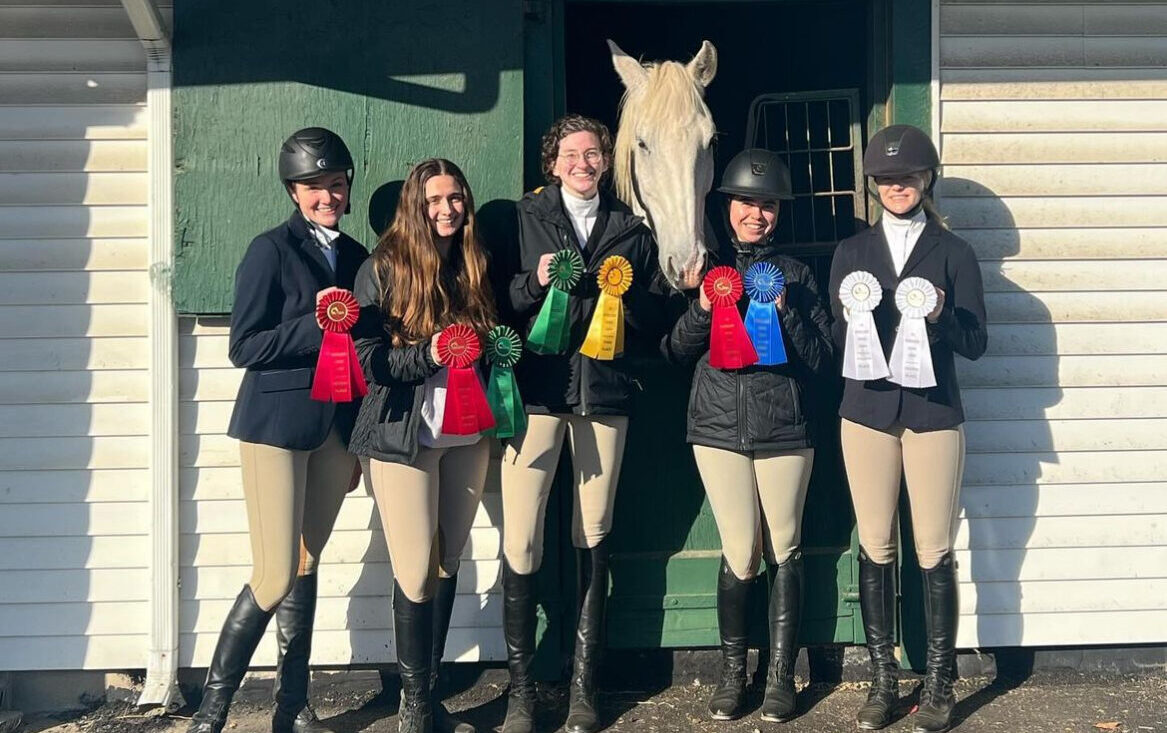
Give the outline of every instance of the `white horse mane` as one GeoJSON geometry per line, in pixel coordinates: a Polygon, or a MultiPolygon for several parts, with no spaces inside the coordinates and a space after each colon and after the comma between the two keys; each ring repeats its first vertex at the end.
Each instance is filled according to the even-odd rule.
{"type": "Polygon", "coordinates": [[[634,190],[633,167],[633,153],[638,143],[636,130],[642,123],[666,132],[688,128],[705,119],[712,125],[703,98],[704,87],[697,85],[684,65],[674,61],[648,63],[643,65],[648,74],[645,82],[632,89],[626,89],[620,103],[620,112],[614,151],[614,180],[617,196],[639,214],[643,212],[634,190]]]}

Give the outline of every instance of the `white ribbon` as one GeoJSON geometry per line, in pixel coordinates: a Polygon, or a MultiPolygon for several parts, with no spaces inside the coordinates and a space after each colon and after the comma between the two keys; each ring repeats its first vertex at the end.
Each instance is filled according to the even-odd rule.
{"type": "Polygon", "coordinates": [[[843,367],[843,377],[859,381],[874,380],[888,377],[891,373],[885,358],[873,317],[872,312],[882,299],[882,288],[875,276],[865,271],[855,271],[844,277],[840,285],[839,296],[842,305],[847,309],[848,319],[843,367]]]}
{"type": "Polygon", "coordinates": [[[938,299],[935,287],[928,281],[918,276],[904,279],[897,288],[894,300],[901,313],[901,318],[891,355],[891,381],[908,388],[928,388],[937,386],[927,331],[925,317],[935,309],[938,299]]]}

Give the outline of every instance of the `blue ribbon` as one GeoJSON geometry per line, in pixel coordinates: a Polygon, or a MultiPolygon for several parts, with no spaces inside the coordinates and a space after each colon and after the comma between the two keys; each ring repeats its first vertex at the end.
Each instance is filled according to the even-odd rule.
{"type": "Polygon", "coordinates": [[[780,320],[774,302],[785,289],[785,279],[781,270],[770,262],[758,262],[749,268],[743,278],[745,291],[750,300],[745,319],[745,327],[759,357],[759,365],[780,365],[788,361],[781,329],[780,320]]]}

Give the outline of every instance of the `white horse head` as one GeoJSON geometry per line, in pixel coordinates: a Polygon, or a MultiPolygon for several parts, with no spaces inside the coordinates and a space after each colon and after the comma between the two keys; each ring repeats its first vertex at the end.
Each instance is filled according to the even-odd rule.
{"type": "Polygon", "coordinates": [[[661,270],[672,285],[677,286],[683,270],[701,262],[707,253],[704,238],[704,203],[714,178],[713,144],[716,128],[702,94],[716,74],[717,56],[715,47],[707,40],[688,64],[671,61],[642,64],[609,40],[613,64],[625,87],[615,145],[614,175],[617,195],[648,223],[657,240],[661,270]]]}

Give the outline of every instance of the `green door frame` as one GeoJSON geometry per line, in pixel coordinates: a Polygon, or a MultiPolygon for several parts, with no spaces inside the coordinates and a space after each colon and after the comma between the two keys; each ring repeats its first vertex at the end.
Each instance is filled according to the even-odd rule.
{"type": "MultiPolygon", "coordinates": [[[[868,68],[870,109],[867,119],[868,136],[889,124],[912,124],[924,130],[931,130],[932,38],[932,0],[868,0],[868,21],[872,40],[868,68]]],[[[564,22],[566,3],[657,2],[661,0],[524,0],[525,27],[526,31],[524,81],[524,159],[525,187],[530,189],[543,183],[539,145],[542,133],[555,118],[565,112],[564,22]]],[[[924,649],[922,607],[919,570],[912,552],[907,552],[901,560],[901,638],[904,666],[922,667],[924,649]]],[[[906,529],[900,547],[912,547],[910,529],[906,529]]],[[[673,0],[673,2],[737,2],[741,0],[673,0]]],[[[816,2],[816,0],[769,0],[773,2],[816,2]]],[[[852,538],[854,557],[858,556],[857,538],[852,538]]],[[[877,206],[869,206],[869,218],[874,218],[877,206]]],[[[861,623],[854,637],[862,640],[861,623]]],[[[857,600],[848,593],[847,601],[857,600]]]]}

